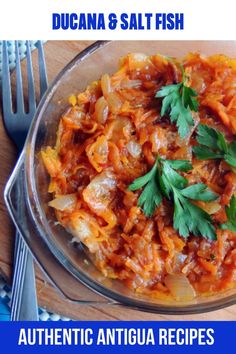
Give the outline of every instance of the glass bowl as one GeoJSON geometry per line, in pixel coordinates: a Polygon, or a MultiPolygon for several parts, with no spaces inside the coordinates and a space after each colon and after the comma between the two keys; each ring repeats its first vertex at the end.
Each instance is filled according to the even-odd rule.
{"type": "Polygon", "coordinates": [[[12,175],[6,187],[5,198],[8,208],[15,223],[25,239],[30,249],[40,265],[55,285],[68,299],[82,303],[118,304],[155,313],[178,314],[200,313],[221,308],[236,303],[236,289],[206,297],[199,297],[189,302],[164,301],[143,295],[137,294],[126,287],[119,281],[105,278],[94,266],[84,248],[80,246],[76,247],[71,243],[72,236],[68,233],[57,223],[53,210],[47,206],[50,196],[47,191],[49,178],[39,156],[41,149],[48,145],[54,146],[56,138],[56,132],[59,118],[68,106],[68,96],[83,91],[90,82],[99,79],[103,73],[113,73],[117,69],[119,57],[131,52],[141,52],[150,55],[158,52],[167,56],[181,57],[191,51],[198,51],[207,55],[221,53],[236,57],[236,42],[228,41],[130,41],[97,42],[76,56],[62,71],[56,78],[47,91],[39,105],[26,142],[24,150],[12,175]],[[22,200],[22,210],[17,210],[16,203],[19,193],[22,200]]]}

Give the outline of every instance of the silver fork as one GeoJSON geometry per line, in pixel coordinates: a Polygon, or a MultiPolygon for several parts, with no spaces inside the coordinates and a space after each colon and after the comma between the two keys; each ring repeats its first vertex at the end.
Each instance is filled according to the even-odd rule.
{"type": "MultiPolygon", "coordinates": [[[[3,118],[4,123],[7,133],[16,145],[19,153],[21,152],[33,117],[35,113],[36,107],[35,85],[34,80],[31,53],[29,40],[26,43],[26,48],[28,87],[28,108],[27,113],[25,108],[23,94],[22,77],[18,41],[15,41],[16,67],[16,112],[13,112],[12,105],[12,98],[10,74],[8,59],[7,42],[3,41],[2,82],[2,96],[3,118]]],[[[12,287],[11,316],[11,320],[15,321],[20,320],[38,320],[38,311],[36,290],[34,269],[32,256],[19,232],[16,232],[14,258],[14,271],[12,287]]],[[[42,42],[38,40],[37,45],[38,51],[38,60],[40,83],[40,97],[42,97],[47,88],[47,75],[42,42]]],[[[20,204],[22,199],[21,195],[22,192],[19,187],[17,191],[19,208],[19,217],[21,212],[20,204]]]]}

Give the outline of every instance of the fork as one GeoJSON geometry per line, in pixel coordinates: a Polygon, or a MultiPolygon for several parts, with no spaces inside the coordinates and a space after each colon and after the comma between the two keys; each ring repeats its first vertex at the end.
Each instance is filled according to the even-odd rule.
{"type": "MultiPolygon", "coordinates": [[[[28,81],[28,109],[27,111],[24,103],[21,67],[19,52],[19,46],[18,41],[15,41],[16,71],[16,111],[13,112],[10,72],[8,58],[7,42],[3,41],[3,48],[2,75],[2,97],[3,119],[6,131],[11,139],[17,147],[19,154],[23,148],[28,131],[36,110],[36,102],[35,87],[31,53],[29,41],[26,41],[27,75],[28,81]]],[[[33,259],[21,235],[16,231],[14,258],[14,270],[12,287],[11,318],[12,321],[23,320],[38,320],[38,310],[33,259]]],[[[38,41],[36,45],[38,52],[38,64],[40,83],[40,99],[42,97],[47,88],[47,75],[42,42],[38,41]]],[[[20,203],[22,199],[22,192],[19,187],[17,190],[18,211],[20,217],[21,213],[20,203]]]]}

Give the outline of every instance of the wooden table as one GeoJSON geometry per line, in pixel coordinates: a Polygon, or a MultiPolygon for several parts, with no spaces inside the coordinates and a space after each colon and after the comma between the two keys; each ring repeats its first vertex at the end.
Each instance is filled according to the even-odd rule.
{"type": "MultiPolygon", "coordinates": [[[[39,305],[46,308],[50,311],[59,313],[71,318],[82,320],[177,320],[236,320],[236,305],[229,308],[205,314],[184,316],[170,316],[150,314],[116,307],[100,308],[93,306],[89,306],[73,304],[64,298],[46,281],[44,276],[36,265],[37,288],[39,305]]],[[[45,44],[45,53],[48,71],[49,82],[51,81],[60,70],[77,54],[91,43],[87,41],[50,41],[45,44]]],[[[12,266],[14,239],[14,228],[4,205],[3,197],[1,197],[0,203],[0,272],[10,285],[12,276],[12,266]]],[[[6,134],[2,122],[0,118],[0,184],[1,196],[3,195],[3,190],[8,177],[11,172],[16,160],[16,151],[6,134]]],[[[33,54],[33,60],[36,60],[36,51],[33,54]]]]}

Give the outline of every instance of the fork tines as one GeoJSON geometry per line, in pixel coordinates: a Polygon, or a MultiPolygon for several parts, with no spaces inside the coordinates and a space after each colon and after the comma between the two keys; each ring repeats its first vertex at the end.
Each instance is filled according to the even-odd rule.
{"type": "MultiPolygon", "coordinates": [[[[11,86],[10,69],[8,50],[8,42],[3,40],[3,53],[2,76],[2,97],[3,117],[5,126],[8,133],[13,140],[17,144],[18,148],[22,148],[22,144],[26,136],[31,121],[35,112],[37,103],[36,101],[35,84],[32,60],[31,51],[31,45],[30,41],[26,41],[24,47],[24,53],[20,53],[21,42],[15,41],[14,45],[16,66],[16,74],[15,78],[16,84],[16,99],[15,110],[13,110],[13,102],[11,86]],[[28,105],[28,109],[26,109],[24,98],[24,94],[22,78],[21,59],[21,54],[26,55],[27,65],[27,81],[28,85],[27,89],[28,105]],[[18,141],[17,131],[20,136],[20,145],[18,141]],[[25,118],[27,119],[21,119],[20,123],[17,118],[25,118]]],[[[40,99],[46,90],[48,84],[47,79],[46,68],[42,43],[43,42],[39,41],[35,45],[38,50],[38,69],[39,73],[40,99]]]]}

